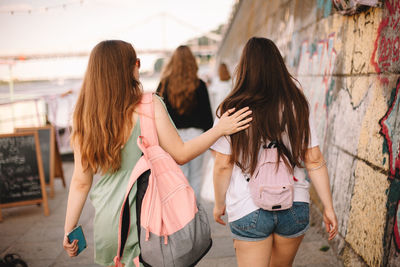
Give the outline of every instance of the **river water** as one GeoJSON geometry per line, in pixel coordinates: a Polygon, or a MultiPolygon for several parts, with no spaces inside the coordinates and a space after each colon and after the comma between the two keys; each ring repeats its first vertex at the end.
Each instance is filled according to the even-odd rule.
{"type": "MultiPolygon", "coordinates": [[[[69,133],[74,106],[80,90],[82,79],[69,79],[61,80],[38,81],[34,81],[14,83],[14,89],[11,96],[9,84],[4,83],[0,85],[0,134],[12,133],[16,127],[33,127],[45,125],[46,120],[50,121],[56,130],[56,137],[62,154],[71,152],[69,144],[69,133]]],[[[155,91],[159,81],[159,75],[142,76],[141,81],[145,92],[155,91]]]]}

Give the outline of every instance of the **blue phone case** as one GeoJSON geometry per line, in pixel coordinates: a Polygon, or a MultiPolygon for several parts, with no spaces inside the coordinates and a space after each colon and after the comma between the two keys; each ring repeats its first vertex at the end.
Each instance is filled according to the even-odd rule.
{"type": "Polygon", "coordinates": [[[78,226],[72,230],[68,235],[69,242],[71,243],[75,240],[78,240],[78,248],[77,255],[79,255],[86,247],[87,246],[85,237],[81,226],[78,226]]]}

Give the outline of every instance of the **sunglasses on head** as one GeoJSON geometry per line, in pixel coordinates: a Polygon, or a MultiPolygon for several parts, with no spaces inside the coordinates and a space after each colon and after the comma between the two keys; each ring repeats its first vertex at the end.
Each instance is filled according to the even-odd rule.
{"type": "Polygon", "coordinates": [[[141,64],[140,58],[137,58],[136,61],[135,65],[139,68],[138,69],[140,68],[141,64]]]}

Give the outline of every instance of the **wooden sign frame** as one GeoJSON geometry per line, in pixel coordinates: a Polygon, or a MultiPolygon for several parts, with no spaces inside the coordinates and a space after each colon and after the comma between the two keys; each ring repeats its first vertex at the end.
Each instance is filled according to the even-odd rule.
{"type": "MultiPolygon", "coordinates": [[[[55,138],[54,127],[50,125],[45,125],[47,126],[31,127],[19,127],[14,129],[15,133],[24,132],[37,132],[39,135],[38,131],[41,130],[45,130],[49,129],[50,131],[50,138],[49,142],[50,148],[49,177],[49,182],[47,183],[45,179],[45,183],[50,189],[50,195],[49,193],[50,198],[54,198],[55,193],[54,184],[55,162],[55,138]]],[[[43,162],[43,157],[42,159],[42,164],[43,162]]],[[[40,140],[39,143],[40,145],[40,140]]]]}
{"type": "Polygon", "coordinates": [[[22,132],[24,133],[2,134],[1,133],[0,138],[4,137],[25,136],[34,136],[35,140],[35,145],[37,162],[38,166],[39,176],[41,187],[42,198],[30,200],[26,200],[15,202],[0,204],[0,222],[2,222],[2,215],[1,208],[7,208],[21,206],[39,204],[43,204],[44,214],[45,216],[49,216],[50,212],[49,211],[47,195],[45,184],[43,167],[39,142],[38,132],[22,132]]]}

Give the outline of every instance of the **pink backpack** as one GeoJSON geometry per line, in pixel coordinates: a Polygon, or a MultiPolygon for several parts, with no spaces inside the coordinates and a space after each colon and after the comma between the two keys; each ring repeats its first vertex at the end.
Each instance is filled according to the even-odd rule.
{"type": "Polygon", "coordinates": [[[279,158],[279,164],[277,167],[278,151],[276,147],[276,143],[272,142],[267,146],[264,146],[258,161],[258,163],[255,171],[249,182],[249,187],[251,196],[255,204],[259,207],[266,210],[273,211],[289,209],[293,205],[294,186],[294,182],[296,179],[284,163],[283,159],[284,155],[279,158]]]}
{"type": "MultiPolygon", "coordinates": [[[[133,185],[137,181],[138,190],[136,198],[137,206],[137,229],[139,236],[140,254],[140,262],[145,266],[179,266],[184,267],[193,266],[208,252],[212,245],[211,234],[207,216],[204,210],[196,201],[194,192],[177,164],[172,157],[159,146],[154,117],[153,95],[149,93],[144,95],[139,107],[141,134],[138,138],[137,143],[143,154],[135,166],[132,172],[120,214],[118,241],[118,254],[114,260],[116,267],[122,266],[121,261],[126,240],[130,230],[130,220],[128,195],[133,185]]],[[[134,262],[138,267],[139,259],[135,258],[134,262]]]]}

